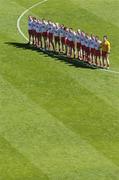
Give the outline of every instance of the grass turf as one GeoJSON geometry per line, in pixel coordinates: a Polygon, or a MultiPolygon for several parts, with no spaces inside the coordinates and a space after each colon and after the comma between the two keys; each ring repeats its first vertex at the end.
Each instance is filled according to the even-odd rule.
{"type": "MultiPolygon", "coordinates": [[[[118,93],[119,81],[119,75],[102,71],[93,70],[85,68],[78,68],[62,61],[50,57],[40,52],[29,50],[19,45],[25,41],[19,34],[16,27],[16,22],[19,15],[27,8],[36,2],[32,0],[29,3],[25,0],[4,1],[0,0],[1,5],[0,10],[1,27],[0,34],[0,44],[1,48],[0,59],[0,127],[0,180],[48,179],[69,179],[74,180],[78,179],[83,180],[114,180],[119,179],[119,111],[119,97],[118,93]],[[13,45],[17,42],[17,46],[13,45]]],[[[119,71],[118,53],[119,42],[118,38],[119,34],[119,25],[118,14],[119,2],[115,0],[96,1],[90,0],[84,3],[84,0],[76,1],[78,0],[63,1],[49,0],[49,1],[33,9],[30,13],[48,19],[50,18],[56,22],[64,23],[76,29],[80,27],[88,32],[92,32],[101,36],[106,33],[108,35],[112,45],[111,60],[111,69],[119,71]]],[[[23,31],[27,33],[27,15],[22,19],[21,26],[23,31]]]]}

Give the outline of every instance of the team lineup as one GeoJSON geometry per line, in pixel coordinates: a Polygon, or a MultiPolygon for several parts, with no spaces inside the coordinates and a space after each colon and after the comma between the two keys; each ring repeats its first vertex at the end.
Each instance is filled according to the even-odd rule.
{"type": "Polygon", "coordinates": [[[29,16],[28,19],[28,28],[29,40],[28,44],[32,44],[34,46],[38,48],[43,48],[46,50],[52,51],[60,53],[63,53],[68,57],[72,58],[76,58],[89,64],[94,65],[98,67],[109,69],[110,64],[109,61],[110,47],[110,43],[108,40],[106,35],[104,36],[103,37],[102,42],[99,38],[99,37],[92,34],[90,35],[79,29],[75,31],[71,28],[65,27],[63,24],[61,25],[58,23],[51,22],[50,20],[47,21],[43,19],[41,20],[34,18],[36,17],[29,16]]]}

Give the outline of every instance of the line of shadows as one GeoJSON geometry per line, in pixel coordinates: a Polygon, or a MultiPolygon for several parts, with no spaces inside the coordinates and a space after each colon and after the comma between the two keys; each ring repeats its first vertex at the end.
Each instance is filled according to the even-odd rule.
{"type": "Polygon", "coordinates": [[[13,46],[17,48],[18,48],[22,49],[27,50],[25,49],[35,51],[39,53],[43,53],[47,58],[48,56],[54,58],[52,59],[59,60],[65,62],[65,63],[71,65],[69,66],[73,66],[77,68],[78,67],[85,68],[96,69],[98,68],[94,66],[80,60],[76,59],[69,58],[65,55],[60,53],[61,54],[50,51],[48,51],[38,48],[32,46],[24,43],[10,42],[5,42],[5,44],[13,46]]]}

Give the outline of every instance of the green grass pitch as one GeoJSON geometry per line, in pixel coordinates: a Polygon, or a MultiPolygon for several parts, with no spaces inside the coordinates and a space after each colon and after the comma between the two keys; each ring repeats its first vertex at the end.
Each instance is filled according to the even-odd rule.
{"type": "MultiPolygon", "coordinates": [[[[35,0],[0,0],[0,180],[119,180],[119,74],[100,70],[95,70],[73,66],[73,65],[49,56],[40,52],[24,48],[25,39],[19,33],[16,26],[17,19],[22,12],[39,1],[35,0]]],[[[76,29],[79,28],[88,32],[97,34],[101,37],[107,33],[112,46],[110,59],[112,71],[119,72],[119,0],[113,0],[48,0],[47,2],[34,8],[22,18],[21,23],[22,30],[27,36],[27,16],[32,15],[52,20],[56,22],[63,23],[76,29]]]]}

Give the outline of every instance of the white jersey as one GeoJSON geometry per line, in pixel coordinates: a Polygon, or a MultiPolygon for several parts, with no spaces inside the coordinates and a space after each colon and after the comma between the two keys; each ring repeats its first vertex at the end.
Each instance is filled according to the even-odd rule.
{"type": "Polygon", "coordinates": [[[60,36],[60,28],[54,27],[54,31],[52,32],[54,32],[54,36],[60,36]]]}
{"type": "Polygon", "coordinates": [[[60,37],[65,37],[66,33],[66,31],[62,28],[60,28],[60,37]]]}
{"type": "Polygon", "coordinates": [[[28,30],[32,30],[33,22],[33,20],[28,20],[28,30]]]}
{"type": "Polygon", "coordinates": [[[94,49],[95,45],[95,39],[92,39],[91,37],[90,42],[90,43],[89,47],[93,49],[94,49]]]}
{"type": "Polygon", "coordinates": [[[52,24],[49,24],[48,22],[47,27],[47,32],[50,32],[52,28],[52,24]]]}
{"type": "Polygon", "coordinates": [[[35,28],[35,29],[38,34],[39,30],[39,23],[37,21],[35,28]]]}
{"type": "Polygon", "coordinates": [[[46,23],[42,23],[42,33],[45,32],[47,32],[47,24],[46,23]]]}
{"type": "Polygon", "coordinates": [[[81,37],[81,45],[85,45],[85,36],[81,35],[80,39],[81,37]]]}
{"type": "Polygon", "coordinates": [[[65,34],[65,38],[68,39],[69,30],[68,32],[66,29],[65,34]]]}
{"type": "Polygon", "coordinates": [[[69,32],[67,36],[67,39],[70,41],[75,41],[75,33],[73,32],[69,32]]]}
{"type": "Polygon", "coordinates": [[[85,46],[88,47],[90,46],[90,38],[89,37],[85,37],[85,46]]]}
{"type": "Polygon", "coordinates": [[[37,23],[39,24],[38,27],[38,32],[41,33],[42,33],[42,22],[37,23]]]}
{"type": "Polygon", "coordinates": [[[101,49],[100,48],[101,41],[99,40],[97,41],[95,41],[95,46],[93,47],[97,50],[101,49]]]}
{"type": "Polygon", "coordinates": [[[32,30],[36,30],[36,23],[38,22],[34,21],[32,23],[32,30]]]}
{"type": "Polygon", "coordinates": [[[78,33],[76,33],[75,38],[77,43],[81,43],[81,35],[78,33]]]}

